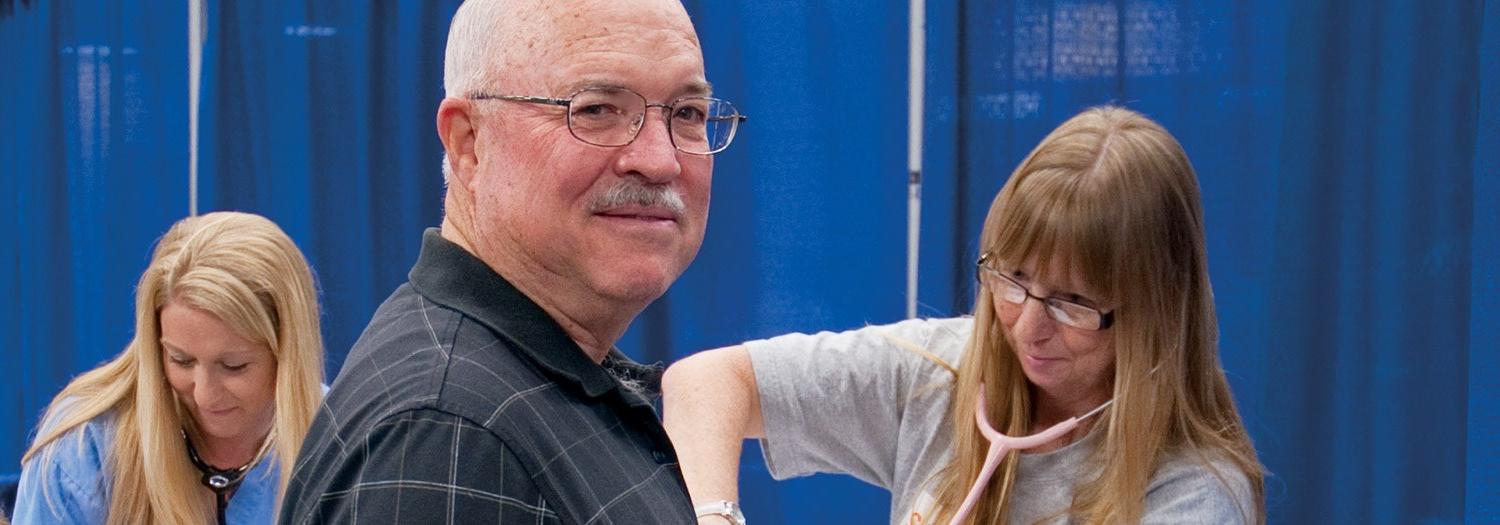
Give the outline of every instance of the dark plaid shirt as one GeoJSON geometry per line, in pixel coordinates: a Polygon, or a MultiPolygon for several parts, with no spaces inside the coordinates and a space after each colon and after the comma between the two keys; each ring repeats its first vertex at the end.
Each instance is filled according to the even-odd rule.
{"type": "Polygon", "coordinates": [[[351,352],[319,412],[302,449],[280,515],[280,523],[552,523],[593,524],[696,523],[673,449],[650,402],[616,377],[624,377],[655,391],[661,368],[638,365],[614,350],[602,366],[591,361],[543,310],[471,254],[428,229],[418,261],[403,284],[382,305],[351,352]]]}

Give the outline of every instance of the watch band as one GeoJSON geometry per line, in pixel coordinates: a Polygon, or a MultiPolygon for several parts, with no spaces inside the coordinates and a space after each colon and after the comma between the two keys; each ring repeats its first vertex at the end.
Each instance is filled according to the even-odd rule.
{"type": "Polygon", "coordinates": [[[696,517],[717,516],[724,517],[736,525],[746,525],[746,520],[740,506],[736,502],[725,500],[719,500],[697,505],[695,508],[696,517]]]}

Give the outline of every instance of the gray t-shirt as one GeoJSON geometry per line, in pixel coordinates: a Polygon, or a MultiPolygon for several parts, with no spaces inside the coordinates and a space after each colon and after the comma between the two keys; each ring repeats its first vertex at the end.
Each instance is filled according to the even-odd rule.
{"type": "MultiPolygon", "coordinates": [[[[891,491],[892,499],[891,524],[907,524],[915,511],[928,519],[934,475],[951,461],[951,429],[947,420],[953,376],[944,368],[913,350],[922,349],[949,364],[957,364],[972,330],[972,318],[914,320],[839,333],[793,334],[747,343],[759,390],[766,437],[761,443],[765,460],[773,478],[784,479],[818,473],[845,473],[891,491]]],[[[1243,523],[1253,506],[1248,479],[1228,461],[1211,461],[1212,468],[1195,457],[1171,457],[1155,473],[1147,490],[1143,523],[1243,523]]],[[[1061,449],[1041,454],[1022,454],[1009,517],[1011,523],[1027,524],[1058,514],[1070,505],[1074,483],[1097,476],[1088,459],[1101,433],[1097,424],[1087,437],[1061,449]]],[[[1067,523],[1065,516],[1048,522],[1067,523]]]]}

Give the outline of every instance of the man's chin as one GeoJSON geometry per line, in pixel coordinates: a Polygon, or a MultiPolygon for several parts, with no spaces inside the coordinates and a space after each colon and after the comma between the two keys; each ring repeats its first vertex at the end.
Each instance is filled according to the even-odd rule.
{"type": "Polygon", "coordinates": [[[633,304],[642,309],[662,296],[670,286],[670,282],[665,283],[643,282],[628,282],[626,283],[617,283],[602,290],[602,294],[618,303],[628,305],[633,304]]]}
{"type": "Polygon", "coordinates": [[[631,271],[623,268],[596,281],[595,291],[601,296],[622,304],[638,304],[641,309],[662,296],[670,287],[681,271],[670,271],[656,265],[631,271]]]}

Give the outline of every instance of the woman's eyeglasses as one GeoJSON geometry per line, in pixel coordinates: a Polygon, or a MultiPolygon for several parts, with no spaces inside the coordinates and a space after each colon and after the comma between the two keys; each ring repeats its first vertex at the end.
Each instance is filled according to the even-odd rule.
{"type": "Polygon", "coordinates": [[[1114,312],[1102,312],[1097,309],[1064,299],[1053,297],[1042,297],[1032,294],[1028,288],[1007,275],[990,261],[990,253],[985,253],[976,263],[977,279],[1005,302],[1017,306],[1023,305],[1028,298],[1035,299],[1042,302],[1049,317],[1058,322],[1068,326],[1085,330],[1103,330],[1109,328],[1114,322],[1114,312]]]}

